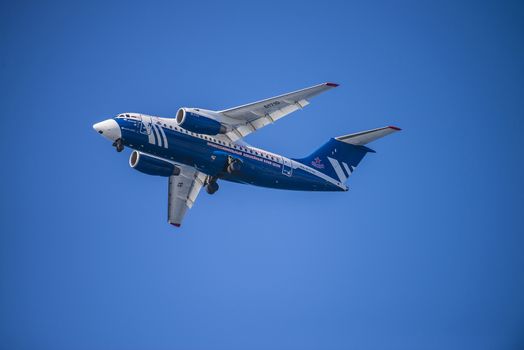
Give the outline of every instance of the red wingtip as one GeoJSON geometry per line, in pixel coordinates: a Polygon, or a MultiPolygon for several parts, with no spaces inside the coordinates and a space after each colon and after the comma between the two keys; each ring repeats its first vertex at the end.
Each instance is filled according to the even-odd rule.
{"type": "Polygon", "coordinates": [[[331,87],[337,87],[340,85],[336,83],[327,82],[327,83],[324,84],[331,87]]]}
{"type": "Polygon", "coordinates": [[[182,225],[179,223],[172,223],[170,224],[176,227],[180,227],[182,225]]]}
{"type": "Polygon", "coordinates": [[[395,126],[389,126],[387,127],[395,130],[398,131],[402,130],[402,129],[395,126]]]}

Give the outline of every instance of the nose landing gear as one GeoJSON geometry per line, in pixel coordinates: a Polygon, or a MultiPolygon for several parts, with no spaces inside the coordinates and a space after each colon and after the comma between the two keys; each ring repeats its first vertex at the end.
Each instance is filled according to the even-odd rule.
{"type": "Polygon", "coordinates": [[[124,150],[124,146],[122,142],[122,139],[118,138],[120,139],[118,139],[111,145],[115,147],[117,152],[122,152],[124,150]]]}

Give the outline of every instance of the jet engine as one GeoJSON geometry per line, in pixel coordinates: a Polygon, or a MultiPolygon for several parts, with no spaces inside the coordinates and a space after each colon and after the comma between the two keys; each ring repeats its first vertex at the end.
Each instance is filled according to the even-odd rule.
{"type": "Polygon", "coordinates": [[[178,126],[182,127],[187,130],[197,133],[201,134],[212,135],[222,134],[227,131],[226,127],[219,122],[213,119],[197,114],[193,112],[190,112],[183,108],[180,108],[177,112],[176,119],[175,119],[178,126]]]}
{"type": "Polygon", "coordinates": [[[172,175],[177,175],[180,173],[180,169],[173,164],[144,154],[135,150],[131,154],[129,161],[129,165],[134,169],[146,174],[150,175],[168,177],[172,175]]]}

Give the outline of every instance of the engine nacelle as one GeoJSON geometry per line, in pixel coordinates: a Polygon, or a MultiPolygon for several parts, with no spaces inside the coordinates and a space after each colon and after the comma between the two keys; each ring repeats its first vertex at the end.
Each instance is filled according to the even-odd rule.
{"type": "Polygon", "coordinates": [[[226,132],[227,128],[217,121],[213,119],[191,112],[187,111],[183,108],[181,108],[177,111],[176,120],[177,125],[189,131],[201,134],[213,135],[222,134],[226,132]]]}
{"type": "Polygon", "coordinates": [[[160,176],[168,177],[172,175],[177,175],[180,173],[180,169],[173,164],[150,156],[144,154],[135,150],[131,154],[129,161],[129,165],[134,169],[149,175],[160,176]]]}

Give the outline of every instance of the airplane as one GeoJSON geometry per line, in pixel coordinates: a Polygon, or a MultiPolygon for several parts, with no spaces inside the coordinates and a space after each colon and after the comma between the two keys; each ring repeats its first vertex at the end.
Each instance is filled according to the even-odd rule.
{"type": "Polygon", "coordinates": [[[123,113],[93,125],[94,130],[111,141],[119,153],[127,147],[133,150],[129,159],[130,167],[146,174],[168,178],[168,223],[179,228],[187,210],[192,208],[202,187],[211,195],[219,189],[218,180],[278,189],[309,191],[347,191],[346,181],[366,154],[376,152],[366,146],[370,142],[400,130],[393,125],[332,138],[308,156],[301,158],[290,158],[248,145],[242,139],[248,135],[308,105],[311,98],[338,86],[338,84],[327,82],[267,99],[219,111],[185,107],[178,109],[175,118],[167,118],[135,113],[123,113]]]}

